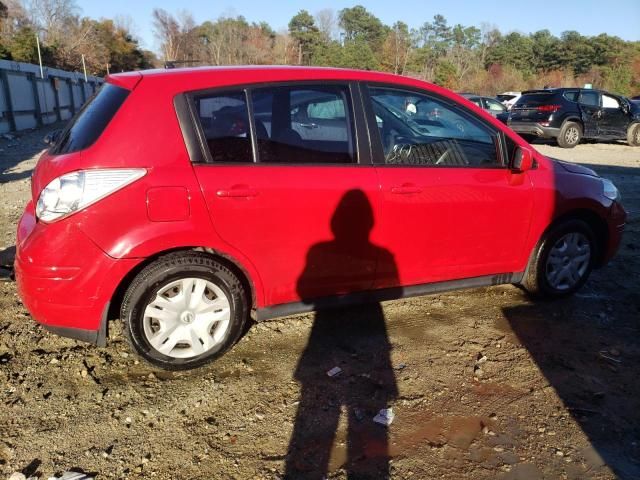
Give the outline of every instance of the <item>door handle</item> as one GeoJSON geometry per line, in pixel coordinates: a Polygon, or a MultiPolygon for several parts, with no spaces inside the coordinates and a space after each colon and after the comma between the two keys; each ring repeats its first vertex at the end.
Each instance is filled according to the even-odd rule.
{"type": "Polygon", "coordinates": [[[401,186],[391,187],[391,193],[394,194],[412,194],[421,193],[423,189],[419,187],[414,185],[405,185],[401,186]]]}
{"type": "Polygon", "coordinates": [[[219,197],[240,198],[245,198],[254,197],[258,195],[258,191],[254,189],[250,188],[232,188],[228,190],[218,190],[215,194],[219,197]]]}
{"type": "Polygon", "coordinates": [[[319,125],[315,123],[300,123],[299,125],[302,127],[310,129],[314,129],[319,127],[319,125]]]}

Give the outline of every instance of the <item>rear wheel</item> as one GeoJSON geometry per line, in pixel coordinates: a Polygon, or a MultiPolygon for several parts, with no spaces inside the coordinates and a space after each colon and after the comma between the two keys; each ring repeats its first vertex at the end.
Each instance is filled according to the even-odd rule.
{"type": "Polygon", "coordinates": [[[520,134],[520,135],[526,142],[531,143],[532,143],[539,138],[535,135],[529,134],[520,134]]]}
{"type": "Polygon", "coordinates": [[[165,255],[146,267],[133,280],[124,297],[120,316],[125,323],[125,331],[130,344],[143,358],[152,364],[170,370],[182,370],[198,367],[220,356],[234,344],[242,333],[247,314],[247,304],[245,292],[240,281],[235,274],[206,254],[199,252],[182,252],[165,255]]]}
{"type": "Polygon", "coordinates": [[[627,141],[630,146],[640,146],[640,123],[636,123],[631,125],[628,129],[627,134],[627,141]]]}
{"type": "Polygon", "coordinates": [[[531,259],[522,283],[526,290],[537,296],[551,298],[558,298],[572,294],[584,285],[593,267],[594,260],[596,256],[596,246],[595,237],[591,228],[585,222],[576,219],[562,222],[549,230],[536,248],[531,259]]]}
{"type": "Polygon", "coordinates": [[[583,133],[581,125],[575,122],[571,122],[569,121],[564,124],[561,129],[557,141],[558,145],[563,148],[572,148],[579,144],[582,137],[583,133]]]}

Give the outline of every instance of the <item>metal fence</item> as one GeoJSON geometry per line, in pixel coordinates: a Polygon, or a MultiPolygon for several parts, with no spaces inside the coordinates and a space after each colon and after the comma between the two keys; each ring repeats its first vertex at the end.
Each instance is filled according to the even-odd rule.
{"type": "Polygon", "coordinates": [[[38,65],[10,61],[0,60],[0,134],[8,132],[33,128],[68,119],[77,111],[98,87],[103,82],[102,78],[91,76],[85,81],[84,75],[77,72],[71,72],[50,68],[43,68],[43,79],[38,65]]]}

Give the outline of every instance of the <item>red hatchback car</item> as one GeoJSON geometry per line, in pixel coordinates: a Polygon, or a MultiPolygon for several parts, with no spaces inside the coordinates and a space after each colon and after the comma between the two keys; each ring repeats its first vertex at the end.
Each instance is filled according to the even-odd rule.
{"type": "Polygon", "coordinates": [[[105,345],[108,320],[120,316],[132,347],[150,363],[169,369],[190,369],[218,357],[237,341],[250,314],[257,320],[351,303],[382,300],[459,288],[515,283],[540,296],[557,297],[572,293],[584,284],[592,268],[605,264],[618,248],[626,216],[615,185],[586,168],[547,159],[487,113],[452,92],[421,81],[382,73],[333,69],[274,67],[229,67],[139,72],[114,75],[58,136],[51,148],[40,158],[32,178],[32,196],[19,223],[15,268],[20,296],[36,320],[55,333],[105,345]]]}

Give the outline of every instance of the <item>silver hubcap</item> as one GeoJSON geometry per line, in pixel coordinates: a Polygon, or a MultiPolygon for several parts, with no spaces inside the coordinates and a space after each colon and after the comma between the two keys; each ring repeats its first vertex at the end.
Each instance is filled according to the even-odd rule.
{"type": "Polygon", "coordinates": [[[571,127],[566,131],[565,135],[565,139],[569,144],[575,143],[578,141],[579,133],[577,128],[573,127],[571,127]]]}
{"type": "Polygon", "coordinates": [[[591,247],[588,239],[584,234],[576,232],[566,234],[555,243],[550,252],[548,257],[545,271],[547,280],[551,287],[558,290],[567,290],[575,286],[584,276],[591,260],[591,247]]]}
{"type": "Polygon", "coordinates": [[[175,358],[191,358],[205,353],[222,342],[229,327],[231,310],[229,300],[221,288],[209,281],[198,278],[185,278],[170,283],[162,287],[145,309],[143,323],[145,336],[153,348],[164,355],[175,358]]]}

